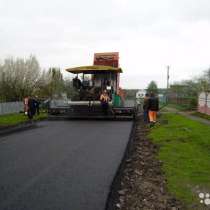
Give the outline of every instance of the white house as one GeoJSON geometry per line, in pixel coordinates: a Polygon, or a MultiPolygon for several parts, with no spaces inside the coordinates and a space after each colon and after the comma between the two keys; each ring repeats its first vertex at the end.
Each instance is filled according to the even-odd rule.
{"type": "Polygon", "coordinates": [[[146,90],[142,89],[141,89],[137,91],[136,94],[136,99],[143,99],[146,93],[146,90]]]}

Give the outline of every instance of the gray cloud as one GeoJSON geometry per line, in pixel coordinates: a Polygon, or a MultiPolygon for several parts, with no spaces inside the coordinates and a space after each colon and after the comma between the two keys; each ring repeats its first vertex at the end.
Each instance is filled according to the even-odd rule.
{"type": "Polygon", "coordinates": [[[22,0],[18,1],[6,0],[1,0],[0,9],[0,55],[1,59],[9,55],[20,56],[27,56],[32,53],[38,57],[42,67],[46,68],[55,65],[63,68],[71,66],[92,64],[93,53],[103,51],[120,51],[121,65],[125,70],[124,76],[122,78],[122,85],[126,87],[144,87],[151,80],[156,79],[160,86],[165,86],[165,66],[169,64],[172,66],[172,80],[183,79],[200,72],[205,68],[209,66],[210,60],[209,52],[210,48],[209,38],[210,34],[210,2],[207,0],[162,0],[158,1],[154,0],[116,0],[98,1],[94,0],[84,1],[85,0],[69,1],[59,0],[51,1],[47,0],[43,1],[22,0]]]}

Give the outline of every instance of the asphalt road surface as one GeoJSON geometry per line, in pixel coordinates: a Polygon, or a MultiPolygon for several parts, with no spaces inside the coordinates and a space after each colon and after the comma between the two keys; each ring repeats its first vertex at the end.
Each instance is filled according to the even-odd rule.
{"type": "Polygon", "coordinates": [[[12,134],[8,136],[0,138],[0,210],[98,210],[104,210],[106,201],[112,181],[122,158],[128,141],[132,125],[132,122],[88,121],[59,121],[55,122],[39,122],[38,128],[12,134]]]}

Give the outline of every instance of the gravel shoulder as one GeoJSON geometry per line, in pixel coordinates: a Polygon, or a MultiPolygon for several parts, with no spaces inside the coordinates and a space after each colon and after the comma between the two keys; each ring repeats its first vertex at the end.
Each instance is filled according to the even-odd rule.
{"type": "Polygon", "coordinates": [[[118,209],[123,210],[172,210],[183,209],[182,204],[168,193],[166,186],[167,181],[164,176],[161,169],[163,163],[157,159],[156,156],[158,152],[158,147],[151,142],[147,137],[149,130],[143,123],[140,119],[136,124],[134,135],[127,150],[123,163],[122,163],[117,176],[113,184],[113,188],[107,208],[107,210],[114,210],[118,209]]]}

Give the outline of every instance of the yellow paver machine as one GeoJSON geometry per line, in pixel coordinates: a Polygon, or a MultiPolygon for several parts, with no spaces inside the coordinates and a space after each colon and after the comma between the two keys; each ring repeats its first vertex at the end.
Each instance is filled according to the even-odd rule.
{"type": "Polygon", "coordinates": [[[120,74],[122,73],[122,69],[119,66],[119,52],[112,52],[110,53],[94,53],[94,59],[93,66],[85,66],[70,68],[66,69],[66,71],[74,75],[72,83],[74,90],[74,94],[65,106],[51,103],[49,110],[50,114],[55,116],[64,116],[68,118],[77,119],[131,119],[135,118],[136,114],[136,110],[135,100],[126,100],[126,95],[125,91],[121,88],[119,84],[120,80],[120,74]],[[107,112],[103,112],[103,107],[101,99],[101,95],[104,91],[108,96],[107,108],[107,112]]]}

